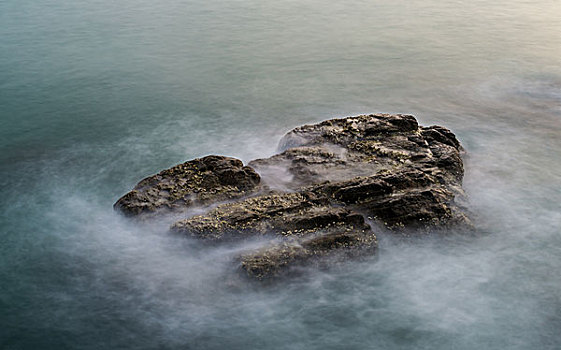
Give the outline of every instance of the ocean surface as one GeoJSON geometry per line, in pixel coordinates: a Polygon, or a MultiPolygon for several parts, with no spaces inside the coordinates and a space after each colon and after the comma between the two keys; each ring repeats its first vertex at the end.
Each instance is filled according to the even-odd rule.
{"type": "Polygon", "coordinates": [[[424,0],[367,1],[269,0],[112,1],[106,0],[0,0],[0,349],[462,349],[559,349],[561,345],[561,2],[557,0],[464,1],[424,0]],[[112,210],[112,204],[144,177],[191,158],[215,153],[248,160],[273,154],[282,135],[293,127],[334,117],[374,112],[412,113],[425,125],[440,124],[454,131],[467,151],[465,185],[478,233],[468,236],[452,231],[443,236],[405,238],[383,232],[378,235],[380,247],[376,256],[267,286],[227,282],[233,274],[231,260],[244,244],[209,248],[167,232],[167,223],[138,224],[124,219],[112,210]]]}

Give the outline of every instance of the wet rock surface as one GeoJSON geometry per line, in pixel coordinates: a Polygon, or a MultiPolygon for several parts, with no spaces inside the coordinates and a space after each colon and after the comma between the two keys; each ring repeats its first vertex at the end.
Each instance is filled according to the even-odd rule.
{"type": "Polygon", "coordinates": [[[462,149],[454,134],[446,128],[438,126],[421,127],[412,115],[373,114],[329,120],[313,125],[307,125],[291,130],[280,142],[280,153],[269,158],[255,160],[245,166],[238,160],[226,157],[211,156],[184,163],[141,181],[134,189],[119,200],[114,206],[127,214],[135,215],[162,210],[181,210],[195,205],[224,202],[204,214],[176,222],[170,227],[173,232],[216,243],[258,236],[269,238],[271,243],[257,250],[243,253],[238,259],[240,269],[251,278],[264,279],[282,274],[301,264],[319,264],[330,259],[373,254],[377,244],[376,235],[364,218],[368,218],[390,229],[407,233],[426,232],[427,228],[469,224],[469,220],[456,200],[463,195],[461,184],[463,176],[462,149]]]}

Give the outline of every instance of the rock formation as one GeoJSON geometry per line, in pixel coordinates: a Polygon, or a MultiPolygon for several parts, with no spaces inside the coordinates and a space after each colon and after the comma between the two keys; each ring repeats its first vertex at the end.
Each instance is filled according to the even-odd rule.
{"type": "Polygon", "coordinates": [[[261,279],[277,276],[300,264],[321,263],[328,257],[348,257],[374,253],[377,244],[376,236],[364,217],[368,217],[392,230],[419,232],[431,227],[470,224],[468,219],[456,202],[456,197],[464,195],[461,186],[463,172],[460,144],[452,132],[440,126],[421,127],[412,115],[375,114],[328,120],[318,124],[302,126],[291,131],[280,141],[280,153],[269,158],[255,160],[245,166],[238,160],[226,157],[210,156],[186,162],[141,181],[134,189],[116,202],[115,207],[128,215],[142,215],[181,210],[197,205],[225,202],[203,214],[174,223],[170,228],[174,232],[210,242],[232,241],[254,236],[271,237],[271,244],[258,250],[241,254],[238,265],[250,277],[261,279]]]}
{"type": "Polygon", "coordinates": [[[123,196],[115,203],[114,207],[129,216],[151,214],[166,211],[180,210],[192,206],[224,201],[239,198],[256,189],[260,181],[260,176],[251,168],[244,165],[239,159],[221,156],[208,156],[203,158],[192,160],[165,170],[155,175],[144,179],[137,184],[134,189],[123,196]]]}

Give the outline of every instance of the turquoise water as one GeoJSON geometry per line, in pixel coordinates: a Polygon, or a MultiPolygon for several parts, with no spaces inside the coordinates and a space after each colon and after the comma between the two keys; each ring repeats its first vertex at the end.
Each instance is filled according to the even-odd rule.
{"type": "Polygon", "coordinates": [[[322,2],[314,0],[288,1],[135,1],[0,0],[0,349],[558,349],[561,339],[561,77],[561,2],[553,0],[525,1],[368,1],[322,2]],[[165,222],[139,226],[114,214],[111,204],[143,177],[193,157],[213,153],[231,155],[245,160],[272,155],[281,136],[292,127],[329,118],[371,112],[413,112],[423,124],[440,124],[453,129],[467,150],[465,186],[480,234],[469,238],[450,231],[449,236],[405,240],[380,231],[380,251],[371,259],[305,275],[276,286],[242,285],[230,282],[232,256],[244,246],[204,248],[191,241],[168,235],[165,222]]]}

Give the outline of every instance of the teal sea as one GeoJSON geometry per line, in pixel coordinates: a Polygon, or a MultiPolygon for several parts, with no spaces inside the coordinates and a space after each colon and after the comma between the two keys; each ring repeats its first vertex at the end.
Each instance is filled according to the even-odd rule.
{"type": "Polygon", "coordinates": [[[557,0],[466,1],[423,0],[368,1],[268,0],[113,1],[105,0],[0,0],[0,349],[358,349],[560,349],[561,336],[561,2],[557,0]],[[224,282],[232,272],[230,260],[242,246],[200,247],[197,242],[170,235],[164,223],[140,224],[126,220],[113,211],[112,204],[144,177],[191,158],[209,154],[224,154],[248,161],[273,154],[282,135],[293,127],[334,117],[376,112],[411,113],[425,125],[440,124],[454,131],[466,149],[464,185],[478,233],[468,237],[457,232],[408,240],[380,233],[378,256],[325,271],[313,271],[275,286],[233,285],[224,282]]]}

